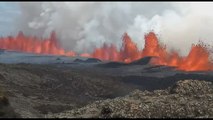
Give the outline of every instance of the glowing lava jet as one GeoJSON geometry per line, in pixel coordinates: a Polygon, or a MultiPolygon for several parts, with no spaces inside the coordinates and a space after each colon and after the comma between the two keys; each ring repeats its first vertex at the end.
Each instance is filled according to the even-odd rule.
{"type": "Polygon", "coordinates": [[[184,57],[180,56],[177,52],[174,51],[170,52],[170,51],[166,49],[165,45],[160,45],[158,41],[158,39],[154,32],[151,32],[146,35],[145,36],[145,44],[144,49],[140,50],[137,48],[136,44],[132,42],[131,38],[129,37],[127,33],[124,34],[123,39],[123,43],[121,48],[119,52],[113,44],[109,46],[105,44],[100,48],[95,49],[93,53],[89,57],[94,57],[103,60],[107,60],[124,62],[128,63],[146,56],[156,56],[154,57],[156,58],[152,59],[151,64],[173,66],[180,70],[189,71],[200,71],[213,70],[213,65],[211,61],[209,59],[210,55],[208,51],[205,46],[201,44],[193,45],[188,55],[184,57]]]}
{"type": "Polygon", "coordinates": [[[12,50],[28,52],[32,53],[43,54],[63,55],[68,56],[75,56],[75,53],[71,51],[67,52],[62,48],[58,45],[58,41],[57,41],[55,32],[53,31],[50,36],[50,38],[44,39],[40,39],[36,37],[28,36],[26,36],[21,32],[20,31],[16,37],[8,36],[10,37],[0,38],[0,48],[3,49],[12,50]]]}
{"type": "MultiPolygon", "coordinates": [[[[85,53],[80,56],[97,58],[103,60],[117,61],[122,62],[129,63],[133,61],[137,60],[146,56],[155,56],[155,58],[151,60],[151,64],[158,65],[162,65],[173,66],[180,70],[189,71],[200,71],[213,70],[213,63],[209,59],[210,55],[206,47],[202,44],[192,45],[191,49],[188,55],[183,57],[179,55],[176,51],[172,51],[167,50],[165,45],[159,44],[158,39],[154,32],[149,32],[145,37],[145,44],[143,49],[141,50],[138,49],[136,44],[130,38],[126,32],[123,36],[121,48],[118,50],[115,45],[111,44],[112,45],[103,44],[102,48],[95,48],[92,54],[85,53]]],[[[3,49],[13,50],[27,52],[42,54],[64,55],[67,56],[76,56],[76,52],[70,51],[66,52],[63,48],[59,46],[57,41],[55,32],[51,32],[50,38],[44,39],[40,39],[36,37],[26,36],[20,31],[16,37],[9,36],[9,37],[0,38],[0,48],[3,49]]]]}

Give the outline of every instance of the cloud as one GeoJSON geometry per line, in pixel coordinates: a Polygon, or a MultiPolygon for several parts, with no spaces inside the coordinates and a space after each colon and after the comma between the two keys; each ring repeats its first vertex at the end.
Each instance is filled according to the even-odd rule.
{"type": "Polygon", "coordinates": [[[212,45],[213,35],[212,33],[211,35],[211,31],[213,31],[213,16],[211,12],[213,9],[213,3],[198,3],[194,2],[196,3],[182,3],[176,4],[176,8],[179,12],[179,15],[178,12],[171,11],[167,13],[164,13],[162,21],[162,40],[171,48],[181,49],[180,50],[180,52],[185,55],[189,52],[190,49],[192,44],[194,43],[196,44],[200,40],[211,45],[212,45]]]}
{"type": "Polygon", "coordinates": [[[13,25],[17,31],[20,30],[27,34],[47,37],[52,30],[55,30],[60,40],[63,47],[67,49],[79,52],[91,52],[96,47],[100,47],[104,42],[109,43],[113,43],[120,47],[121,43],[121,37],[124,32],[128,32],[129,34],[137,44],[139,48],[142,48],[144,44],[144,34],[152,30],[156,32],[160,38],[160,42],[165,43],[168,48],[179,50],[182,55],[187,55],[192,43],[197,43],[199,39],[212,44],[213,34],[210,32],[213,31],[213,15],[210,13],[213,9],[213,3],[195,3],[165,2],[161,3],[155,2],[90,2],[45,2],[25,3],[19,3],[20,13],[21,13],[16,20],[16,25],[13,25]]]}
{"type": "MultiPolygon", "coordinates": [[[[147,20],[151,19],[153,15],[160,14],[166,9],[170,9],[172,6],[168,3],[160,3],[162,4],[154,3],[141,3],[121,2],[123,3],[115,2],[91,2],[87,3],[81,2],[68,2],[58,3],[51,2],[47,3],[19,3],[21,9],[22,15],[19,19],[17,24],[17,28],[23,30],[24,33],[31,34],[46,36],[47,37],[52,30],[56,31],[61,41],[61,43],[65,48],[77,51],[78,52],[90,52],[96,47],[100,47],[104,42],[109,43],[115,43],[118,47],[121,43],[121,37],[125,31],[130,31],[127,29],[134,29],[129,26],[134,25],[134,21],[139,15],[143,15],[147,20]]],[[[140,37],[143,37],[143,32],[140,37]]]]}

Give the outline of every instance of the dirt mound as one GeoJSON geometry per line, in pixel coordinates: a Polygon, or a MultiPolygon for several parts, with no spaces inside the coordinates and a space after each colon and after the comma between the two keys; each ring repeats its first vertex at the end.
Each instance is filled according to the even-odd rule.
{"type": "Polygon", "coordinates": [[[177,94],[190,95],[197,95],[208,94],[213,92],[212,88],[212,84],[210,82],[195,80],[187,80],[183,81],[179,81],[171,88],[170,92],[173,93],[177,94]]]}
{"type": "Polygon", "coordinates": [[[184,80],[178,82],[171,88],[164,90],[156,90],[152,92],[136,90],[128,95],[124,97],[120,97],[113,99],[109,99],[101,101],[97,101],[93,103],[81,108],[68,111],[58,114],[51,115],[51,113],[45,117],[68,118],[120,118],[118,117],[125,118],[186,118],[184,117],[193,118],[213,118],[213,100],[212,83],[203,81],[195,80],[184,80]],[[198,92],[199,88],[201,92],[198,92]]]}

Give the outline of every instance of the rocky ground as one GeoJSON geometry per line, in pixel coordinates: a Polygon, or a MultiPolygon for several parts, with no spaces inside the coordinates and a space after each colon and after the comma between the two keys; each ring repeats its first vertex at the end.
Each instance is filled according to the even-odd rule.
{"type": "Polygon", "coordinates": [[[213,83],[199,80],[183,80],[178,82],[174,85],[164,90],[156,90],[152,92],[136,90],[128,95],[124,97],[118,97],[114,99],[109,99],[105,100],[97,101],[88,105],[84,107],[75,109],[57,114],[49,114],[45,116],[48,118],[187,118],[213,118],[213,83]]]}
{"type": "Polygon", "coordinates": [[[11,118],[20,117],[20,115],[16,113],[15,112],[14,110],[11,106],[7,96],[4,94],[2,88],[0,91],[0,118],[11,118]]]}
{"type": "Polygon", "coordinates": [[[0,64],[0,86],[3,90],[8,99],[11,106],[18,115],[23,118],[37,118],[44,117],[45,114],[49,113],[57,113],[86,105],[93,101],[99,100],[103,100],[109,98],[114,98],[118,96],[122,96],[137,88],[133,85],[128,85],[118,81],[115,79],[103,76],[89,74],[80,71],[76,71],[72,69],[59,69],[53,66],[49,65],[43,65],[21,64],[0,64]]]}
{"type": "Polygon", "coordinates": [[[90,59],[69,63],[33,64],[24,63],[14,64],[0,64],[0,92],[3,91],[0,95],[0,117],[38,118],[68,118],[72,117],[77,118],[82,117],[91,118],[122,117],[130,118],[159,117],[212,117],[212,100],[212,89],[213,71],[197,72],[192,73],[181,71],[177,71],[166,66],[152,66],[141,60],[128,65],[127,64],[123,65],[116,63],[105,64],[93,59],[90,59]],[[113,65],[119,65],[116,67],[113,65]]]}

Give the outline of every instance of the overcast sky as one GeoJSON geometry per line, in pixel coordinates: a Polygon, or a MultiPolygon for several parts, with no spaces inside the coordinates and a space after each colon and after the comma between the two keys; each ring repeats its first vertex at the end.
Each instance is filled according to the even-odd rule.
{"type": "Polygon", "coordinates": [[[183,54],[188,52],[192,43],[197,43],[199,39],[212,45],[213,37],[212,30],[213,32],[213,3],[191,3],[183,2],[185,3],[165,2],[160,3],[158,2],[133,2],[135,3],[127,2],[104,2],[96,3],[88,2],[90,3],[80,2],[81,3],[73,2],[59,2],[55,3],[53,2],[37,3],[33,2],[27,3],[26,2],[18,3],[0,2],[0,35],[3,36],[16,34],[20,29],[26,34],[47,37],[52,30],[55,30],[62,45],[65,49],[74,50],[78,52],[85,52],[93,50],[95,47],[99,47],[104,43],[113,43],[120,47],[121,41],[120,39],[124,32],[127,32],[137,44],[139,48],[143,48],[144,42],[143,35],[152,30],[159,35],[160,41],[166,44],[171,49],[179,50],[183,54]]]}
{"type": "Polygon", "coordinates": [[[16,20],[15,20],[17,17],[18,15],[19,17],[20,13],[19,5],[15,3],[4,2],[0,2],[0,33],[1,37],[3,35],[8,35],[15,30],[14,24],[16,20]]]}

